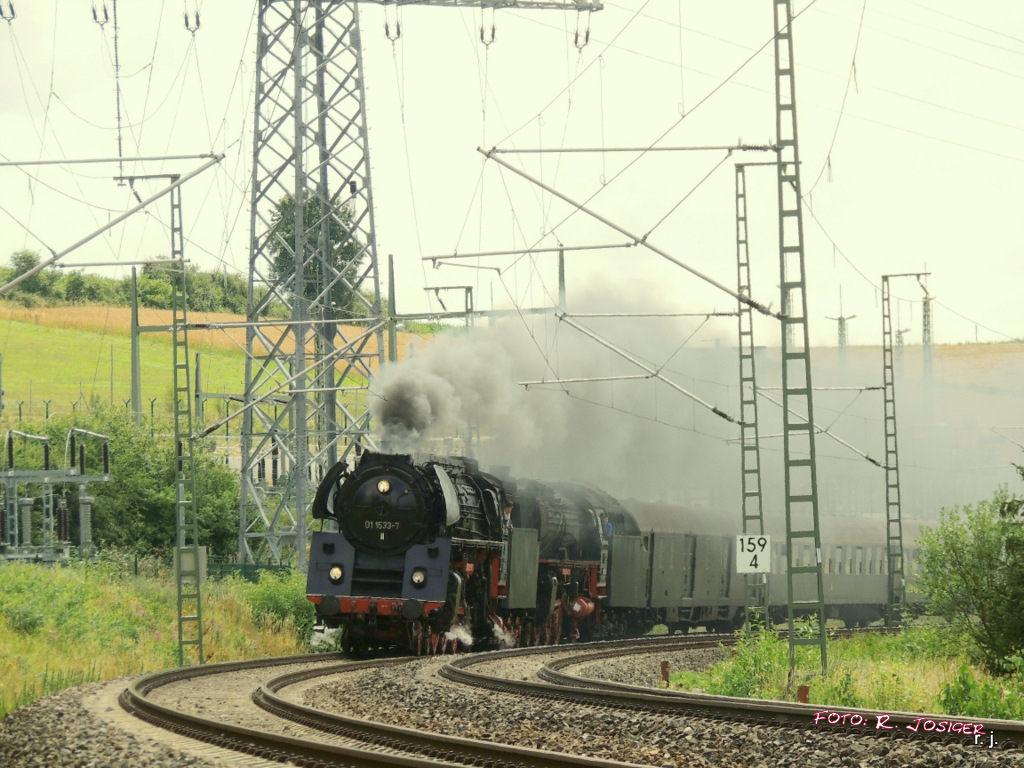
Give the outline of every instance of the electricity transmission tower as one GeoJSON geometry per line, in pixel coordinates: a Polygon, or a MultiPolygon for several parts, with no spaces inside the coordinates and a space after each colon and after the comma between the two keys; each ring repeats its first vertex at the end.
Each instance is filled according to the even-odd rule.
{"type": "MultiPolygon", "coordinates": [[[[383,332],[387,322],[381,307],[358,3],[323,0],[260,0],[258,9],[257,64],[250,233],[251,237],[242,449],[239,556],[242,561],[295,561],[303,567],[306,556],[306,518],[315,485],[325,468],[348,457],[357,445],[374,448],[365,390],[384,360],[383,332]]],[[[525,0],[513,4],[520,9],[601,10],[600,1],[525,0]]],[[[481,11],[513,5],[505,0],[481,0],[481,11]]],[[[459,7],[457,0],[425,0],[416,4],[459,7]]]]}

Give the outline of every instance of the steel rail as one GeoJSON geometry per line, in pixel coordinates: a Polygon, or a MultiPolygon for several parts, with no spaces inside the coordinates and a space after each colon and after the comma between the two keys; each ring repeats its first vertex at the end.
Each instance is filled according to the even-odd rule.
{"type": "MultiPolygon", "coordinates": [[[[927,742],[1012,750],[1024,748],[1024,722],[937,714],[884,711],[871,709],[718,696],[663,689],[655,689],[575,676],[559,671],[567,667],[618,656],[691,649],[735,642],[735,638],[712,635],[712,639],[695,642],[672,638],[659,645],[653,644],[629,648],[620,642],[592,652],[547,663],[537,674],[543,682],[515,681],[470,671],[470,667],[494,660],[494,654],[490,658],[470,657],[455,660],[440,670],[441,677],[479,688],[538,698],[571,701],[586,705],[678,716],[683,714],[718,720],[792,728],[811,728],[849,735],[904,739],[922,738],[927,742]],[[968,734],[936,731],[938,723],[972,725],[968,734]],[[834,713],[839,722],[829,723],[829,713],[834,713]],[[859,716],[860,724],[850,724],[853,715],[859,716]]],[[[855,630],[838,630],[840,636],[851,636],[855,630]]],[[[498,653],[524,656],[521,650],[498,653]]]]}
{"type": "MultiPolygon", "coordinates": [[[[328,712],[287,700],[277,694],[286,687],[316,678],[349,671],[349,664],[319,669],[303,670],[282,675],[266,681],[253,695],[253,700],[258,706],[276,716],[310,728],[388,748],[421,754],[431,758],[458,764],[486,765],[490,768],[625,768],[636,764],[612,760],[585,757],[535,748],[484,741],[429,732],[328,712]]],[[[560,646],[544,647],[549,651],[560,646]]]]}
{"type": "MultiPolygon", "coordinates": [[[[134,681],[119,697],[119,702],[126,711],[147,722],[180,735],[237,752],[279,762],[290,762],[311,768],[328,765],[346,768],[379,768],[383,765],[411,768],[463,768],[457,764],[372,749],[365,749],[312,742],[281,734],[274,734],[180,712],[150,700],[147,695],[159,687],[175,682],[233,671],[316,661],[308,656],[284,657],[254,662],[229,662],[198,667],[185,667],[141,677],[134,681]]],[[[350,671],[375,666],[403,663],[413,659],[407,657],[385,661],[355,662],[346,665],[350,671]]],[[[332,654],[321,658],[342,658],[340,654],[332,654]]]]}
{"type": "Polygon", "coordinates": [[[413,661],[415,657],[318,665],[319,659],[334,660],[345,657],[338,653],[320,657],[300,656],[250,662],[232,662],[177,669],[137,678],[120,696],[120,704],[126,711],[161,728],[226,749],[271,760],[313,767],[330,765],[357,768],[378,768],[383,765],[413,768],[462,768],[467,765],[499,768],[636,768],[635,764],[565,754],[539,749],[494,743],[432,733],[325,712],[287,700],[277,694],[286,687],[312,679],[413,661]],[[252,693],[252,702],[272,715],[324,733],[366,745],[362,747],[336,745],[272,733],[181,712],[151,700],[148,695],[160,687],[184,680],[249,669],[267,668],[309,662],[311,667],[270,678],[252,693]]]}

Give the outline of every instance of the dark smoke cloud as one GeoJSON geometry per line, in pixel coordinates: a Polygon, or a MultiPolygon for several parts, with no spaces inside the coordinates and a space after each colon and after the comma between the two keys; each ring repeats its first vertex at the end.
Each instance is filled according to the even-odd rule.
{"type": "MultiPolygon", "coordinates": [[[[508,466],[513,476],[590,482],[623,500],[664,501],[700,511],[722,523],[723,532],[739,530],[740,488],[739,430],[659,382],[644,380],[521,387],[519,381],[633,375],[641,371],[554,318],[534,316],[438,337],[411,359],[386,369],[375,383],[374,417],[391,449],[425,453],[462,452],[471,429],[482,437],[474,449],[484,467],[508,466]]],[[[1000,482],[1022,489],[1011,463],[1022,463],[1021,449],[995,428],[1024,425],[1024,399],[1016,382],[1024,344],[936,348],[933,376],[923,377],[920,348],[908,347],[896,377],[903,512],[905,520],[935,520],[939,509],[986,499],[1000,482]]],[[[738,365],[734,317],[703,324],[701,319],[591,319],[580,322],[658,368],[674,381],[734,417],[739,417],[738,365]]],[[[829,347],[814,350],[815,421],[878,460],[884,460],[883,406],[880,392],[851,392],[847,386],[881,384],[881,350],[877,347],[851,347],[844,359],[829,347]]],[[[840,538],[844,531],[864,531],[862,539],[885,542],[885,472],[820,433],[816,435],[820,511],[825,538],[840,538]]],[[[781,409],[762,398],[759,405],[763,502],[772,536],[782,536],[784,499],[781,409]]],[[[628,289],[618,285],[577,292],[572,309],[577,312],[655,312],[679,301],[650,285],[628,289]]],[[[777,335],[765,333],[758,337],[757,370],[760,387],[778,387],[782,380],[777,335]]],[[[916,531],[916,522],[904,525],[908,540],[916,531]]],[[[769,389],[766,394],[779,401],[782,392],[769,389]]]]}

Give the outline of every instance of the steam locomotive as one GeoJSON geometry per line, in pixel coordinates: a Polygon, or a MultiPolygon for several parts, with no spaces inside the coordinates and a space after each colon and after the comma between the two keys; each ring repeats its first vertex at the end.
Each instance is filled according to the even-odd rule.
{"type": "MultiPolygon", "coordinates": [[[[573,483],[512,480],[482,471],[472,459],[444,457],[416,463],[411,456],[364,452],[353,469],[340,462],[325,475],[313,503],[313,517],[323,521],[325,529],[312,534],[306,597],[315,604],[318,628],[340,628],[345,649],[366,651],[389,646],[417,654],[453,651],[459,646],[477,648],[558,643],[567,640],[640,635],[660,622],[677,631],[699,626],[726,632],[743,622],[744,582],[733,570],[733,537],[695,533],[693,521],[682,518],[677,508],[632,503],[630,510],[602,491],[573,483]]],[[[851,544],[822,547],[828,615],[859,625],[881,617],[886,595],[885,548],[851,544]]],[[[786,601],[784,577],[778,599],[769,598],[772,619],[782,619],[786,601]]],[[[774,573],[784,570],[785,549],[775,544],[772,555],[774,573]]],[[[795,551],[798,564],[814,556],[809,547],[795,551]]]]}

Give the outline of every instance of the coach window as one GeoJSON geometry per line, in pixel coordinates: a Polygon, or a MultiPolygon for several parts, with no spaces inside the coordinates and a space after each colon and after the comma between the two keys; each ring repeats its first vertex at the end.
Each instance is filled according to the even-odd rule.
{"type": "Polygon", "coordinates": [[[863,574],[864,570],[864,551],[862,547],[856,547],[856,565],[857,567],[856,572],[858,575],[863,574]]]}

